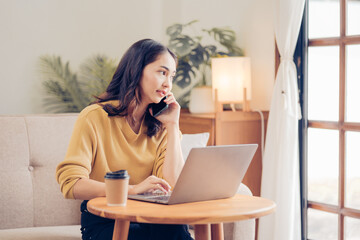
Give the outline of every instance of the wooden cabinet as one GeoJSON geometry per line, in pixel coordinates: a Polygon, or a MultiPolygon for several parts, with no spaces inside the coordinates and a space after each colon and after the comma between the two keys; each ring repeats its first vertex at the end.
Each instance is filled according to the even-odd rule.
{"type": "MultiPolygon", "coordinates": [[[[261,144],[261,118],[259,112],[246,112],[238,111],[234,112],[230,111],[223,111],[211,114],[191,114],[186,110],[182,110],[180,117],[180,129],[184,134],[189,133],[194,133],[209,132],[210,134],[208,145],[223,145],[240,144],[257,143],[259,146],[246,174],[244,178],[243,183],[247,185],[255,196],[260,196],[261,177],[262,169],[261,144]]],[[[265,119],[264,126],[266,126],[266,120],[268,116],[268,112],[263,112],[264,118],[265,119]]]]}
{"type": "Polygon", "coordinates": [[[196,133],[209,132],[210,134],[208,145],[216,145],[215,142],[215,114],[192,114],[187,111],[182,110],[181,114],[180,115],[180,130],[185,134],[192,134],[196,133]]]}

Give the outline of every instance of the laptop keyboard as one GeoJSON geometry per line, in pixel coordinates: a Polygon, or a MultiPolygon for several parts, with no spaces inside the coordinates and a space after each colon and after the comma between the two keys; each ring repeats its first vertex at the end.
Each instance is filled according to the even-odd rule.
{"type": "Polygon", "coordinates": [[[148,196],[145,198],[150,199],[165,201],[168,201],[170,197],[170,195],[156,195],[154,196],[148,196]]]}
{"type": "Polygon", "coordinates": [[[144,196],[144,198],[151,200],[155,200],[168,201],[171,195],[171,192],[167,193],[165,193],[159,190],[160,191],[156,191],[151,193],[145,193],[139,194],[144,196]]]}

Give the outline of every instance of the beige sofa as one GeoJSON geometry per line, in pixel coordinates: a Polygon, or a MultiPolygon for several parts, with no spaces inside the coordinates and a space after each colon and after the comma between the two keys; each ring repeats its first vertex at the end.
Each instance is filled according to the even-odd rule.
{"type": "MultiPolygon", "coordinates": [[[[63,240],[81,239],[80,226],[80,201],[64,199],[55,178],[55,169],[57,164],[63,160],[74,123],[76,119],[77,114],[52,114],[48,115],[0,116],[0,203],[0,240],[6,240],[23,239],[40,240],[44,239],[63,240]]],[[[231,240],[240,239],[253,240],[255,233],[255,220],[250,220],[224,224],[225,240],[231,240]]],[[[202,135],[184,135],[182,143],[183,149],[188,149],[189,145],[204,144],[208,141],[202,135]],[[199,138],[203,143],[196,142],[199,138]]],[[[243,194],[251,194],[250,190],[243,184],[238,191],[243,194]]]]}

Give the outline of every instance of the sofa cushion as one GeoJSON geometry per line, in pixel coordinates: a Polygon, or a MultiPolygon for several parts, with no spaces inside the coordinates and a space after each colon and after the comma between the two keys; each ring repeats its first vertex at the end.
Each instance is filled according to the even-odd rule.
{"type": "MultiPolygon", "coordinates": [[[[224,223],[224,239],[234,240],[239,239],[251,239],[251,240],[255,239],[255,219],[248,219],[250,220],[245,220],[234,222],[228,223],[224,223]]],[[[247,186],[242,183],[241,183],[237,191],[238,194],[247,195],[252,196],[253,195],[251,191],[247,186]]]]}
{"type": "Polygon", "coordinates": [[[18,228],[40,226],[50,226],[76,224],[80,224],[80,201],[68,200],[64,199],[55,178],[55,170],[58,163],[63,160],[77,115],[75,114],[59,114],[55,115],[38,115],[16,116],[0,116],[0,186],[2,190],[0,197],[0,229],[18,228]]]}
{"type": "Polygon", "coordinates": [[[191,134],[183,134],[181,142],[181,147],[184,160],[186,161],[191,149],[197,147],[204,147],[206,146],[210,135],[208,132],[203,132],[205,133],[191,134]]]}
{"type": "Polygon", "coordinates": [[[34,188],[33,190],[34,204],[34,226],[50,226],[74,224],[79,224],[80,216],[80,201],[68,200],[64,199],[57,182],[55,178],[55,170],[57,165],[64,159],[77,115],[75,114],[64,114],[62,115],[47,115],[27,116],[26,119],[30,150],[30,164],[33,168],[33,175],[32,179],[34,188]]]}
{"type": "Polygon", "coordinates": [[[16,239],[27,240],[47,240],[51,239],[52,240],[80,240],[81,236],[80,225],[73,225],[69,226],[65,226],[45,227],[21,228],[15,229],[0,230],[0,240],[12,240],[16,239]]]}
{"type": "Polygon", "coordinates": [[[33,184],[31,174],[29,170],[29,148],[26,124],[24,118],[14,117],[0,117],[0,187],[1,191],[0,198],[0,210],[1,214],[0,223],[0,229],[4,228],[21,227],[28,227],[33,226],[33,184]]]}

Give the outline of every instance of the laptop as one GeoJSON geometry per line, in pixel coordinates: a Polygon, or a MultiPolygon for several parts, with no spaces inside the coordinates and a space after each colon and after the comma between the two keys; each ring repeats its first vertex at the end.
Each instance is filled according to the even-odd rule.
{"type": "Polygon", "coordinates": [[[235,195],[253,158],[258,146],[257,144],[243,144],[239,145],[210,146],[198,148],[193,148],[190,152],[171,194],[163,195],[147,193],[127,196],[130,199],[145,201],[163,204],[175,204],[200,201],[228,198],[235,195]]]}

